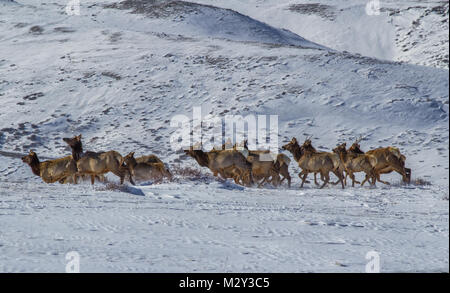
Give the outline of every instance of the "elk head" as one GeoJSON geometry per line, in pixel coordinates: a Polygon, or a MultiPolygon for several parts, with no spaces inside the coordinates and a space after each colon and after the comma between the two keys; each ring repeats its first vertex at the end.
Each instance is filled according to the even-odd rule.
{"type": "Polygon", "coordinates": [[[21,158],[23,162],[28,164],[31,165],[36,162],[39,163],[36,153],[31,150],[27,156],[24,156],[21,158]]]}
{"type": "Polygon", "coordinates": [[[124,163],[127,167],[128,166],[134,167],[137,163],[135,158],[134,157],[135,152],[130,152],[129,154],[125,156],[122,160],[122,164],[121,165],[124,163]]]}
{"type": "Polygon", "coordinates": [[[294,158],[297,162],[302,156],[304,152],[303,148],[299,146],[297,139],[295,137],[287,144],[282,146],[282,149],[285,150],[289,151],[294,157],[294,158]]]}
{"type": "Polygon", "coordinates": [[[83,152],[82,144],[81,140],[82,136],[81,134],[72,138],[63,138],[64,143],[65,142],[71,147],[72,151],[72,155],[75,161],[78,161],[80,157],[80,156],[83,152]]]}
{"type": "Polygon", "coordinates": [[[303,151],[312,152],[316,152],[315,148],[312,145],[311,137],[313,136],[308,136],[310,137],[307,137],[303,144],[301,148],[302,148],[303,151]]]}
{"type": "Polygon", "coordinates": [[[293,150],[299,147],[299,145],[297,140],[294,136],[291,141],[288,143],[282,146],[282,149],[285,150],[292,152],[295,151],[293,150]]]}
{"type": "Polygon", "coordinates": [[[35,175],[40,176],[40,167],[39,160],[36,153],[31,150],[27,156],[22,157],[22,161],[27,164],[31,167],[32,171],[35,175]]]}
{"type": "Polygon", "coordinates": [[[359,143],[363,138],[361,135],[360,138],[359,138],[353,143],[349,149],[350,152],[358,154],[364,154],[364,153],[361,149],[359,143]]]}
{"type": "Polygon", "coordinates": [[[332,151],[337,154],[346,153],[346,143],[342,143],[342,144],[335,146],[337,147],[332,150],[332,151]]]}

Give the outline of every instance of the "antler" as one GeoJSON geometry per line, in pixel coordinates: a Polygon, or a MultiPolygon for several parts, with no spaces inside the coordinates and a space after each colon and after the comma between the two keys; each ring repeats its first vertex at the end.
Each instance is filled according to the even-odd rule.
{"type": "Polygon", "coordinates": [[[355,143],[359,144],[359,142],[364,138],[361,134],[360,137],[357,139],[356,139],[355,143]]]}

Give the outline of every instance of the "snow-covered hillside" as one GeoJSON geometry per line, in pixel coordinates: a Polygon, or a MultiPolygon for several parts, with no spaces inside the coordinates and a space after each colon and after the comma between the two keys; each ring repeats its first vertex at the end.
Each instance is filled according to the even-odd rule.
{"type": "Polygon", "coordinates": [[[448,69],[449,55],[449,42],[448,38],[449,24],[449,1],[435,0],[424,1],[384,0],[324,0],[320,1],[310,0],[297,1],[287,0],[230,0],[226,1],[214,0],[193,0],[193,2],[213,5],[226,8],[230,8],[277,27],[288,29],[310,40],[340,51],[347,51],[386,60],[399,61],[448,69]]]}
{"type": "MultiPolygon", "coordinates": [[[[80,15],[66,15],[66,1],[0,0],[0,211],[0,255],[0,271],[64,271],[64,253],[78,249],[89,271],[364,271],[366,251],[380,250],[384,271],[448,271],[448,170],[449,166],[448,99],[448,69],[389,61],[398,59],[442,67],[421,53],[428,45],[403,59],[394,54],[398,45],[376,38],[365,45],[356,21],[354,39],[350,41],[323,24],[323,17],[286,10],[292,2],[273,6],[275,10],[264,10],[272,1],[229,1],[225,10],[215,1],[203,1],[206,5],[174,1],[81,1],[80,15]],[[279,146],[295,136],[300,140],[310,134],[316,148],[329,151],[339,142],[350,142],[363,134],[362,148],[366,150],[380,146],[396,145],[407,158],[406,165],[412,169],[412,177],[430,181],[430,186],[357,187],[341,190],[333,186],[318,191],[313,184],[299,191],[298,167],[291,163],[292,188],[268,189],[242,188],[230,183],[222,184],[205,175],[205,180],[194,181],[179,175],[174,183],[111,189],[100,183],[93,188],[86,183],[75,186],[45,185],[19,158],[31,149],[43,158],[55,158],[71,153],[62,138],[82,133],[85,149],[98,151],[114,149],[123,154],[133,151],[138,155],[154,153],[170,166],[200,168],[180,150],[171,148],[169,138],[176,131],[168,123],[177,114],[192,116],[192,109],[200,105],[204,116],[263,114],[279,116],[279,146]],[[369,48],[387,55],[369,54],[386,60],[343,52],[343,43],[354,43],[361,39],[358,49],[348,51],[364,53],[360,48],[369,48]],[[318,33],[325,31],[336,38],[315,38],[312,27],[301,34],[301,23],[320,18],[314,25],[318,33]]],[[[401,180],[398,174],[383,175],[393,183],[401,180]]],[[[332,19],[347,19],[349,25],[354,22],[337,12],[332,14],[332,19]]]]}

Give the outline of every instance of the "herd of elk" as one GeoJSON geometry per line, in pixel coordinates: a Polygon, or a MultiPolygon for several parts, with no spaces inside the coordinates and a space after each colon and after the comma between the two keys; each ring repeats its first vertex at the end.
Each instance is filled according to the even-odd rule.
{"type": "MultiPolygon", "coordinates": [[[[307,183],[307,175],[313,172],[315,185],[319,185],[316,177],[318,173],[323,182],[320,188],[325,187],[330,181],[330,172],[339,179],[331,184],[340,184],[344,189],[347,182],[346,177],[350,176],[353,188],[355,183],[363,185],[367,180],[373,187],[377,181],[386,184],[390,183],[381,180],[380,175],[395,171],[402,175],[403,182],[409,183],[411,178],[411,169],[405,167],[406,157],[400,153],[399,149],[394,147],[379,148],[365,152],[360,149],[359,143],[361,138],[355,141],[350,148],[346,150],[346,143],[340,144],[330,152],[320,152],[313,147],[310,138],[306,139],[301,146],[295,137],[281,149],[291,152],[301,171],[298,175],[302,181],[300,187],[307,183]],[[356,172],[365,172],[365,178],[361,183],[354,178],[356,172]]],[[[34,174],[41,177],[45,183],[77,183],[79,179],[90,178],[92,185],[96,179],[103,182],[105,173],[110,172],[119,177],[122,185],[127,177],[132,185],[136,184],[134,180],[141,181],[153,180],[158,183],[165,178],[172,180],[173,176],[164,163],[155,154],[134,158],[134,151],[123,157],[117,151],[96,152],[88,151],[84,152],[80,134],[72,138],[62,138],[72,149],[72,155],[57,159],[40,162],[36,154],[32,151],[26,156],[22,157],[22,161],[30,166],[34,174]]],[[[206,152],[199,147],[194,147],[184,150],[185,154],[193,158],[202,167],[207,167],[214,175],[223,180],[230,178],[237,184],[245,186],[252,186],[255,182],[259,188],[264,184],[271,184],[277,188],[286,178],[289,188],[291,184],[291,177],[288,171],[290,160],[285,154],[275,154],[267,150],[249,150],[246,140],[242,147],[222,145],[222,149],[216,149],[206,152]]]]}
{"type": "Polygon", "coordinates": [[[72,151],[72,155],[63,158],[41,162],[33,151],[30,151],[29,155],[22,157],[22,161],[28,164],[31,168],[34,174],[41,177],[45,183],[51,183],[57,182],[62,183],[77,183],[79,178],[91,177],[91,184],[94,184],[96,178],[102,182],[106,173],[110,172],[119,177],[122,185],[127,174],[131,184],[135,184],[133,179],[134,175],[138,181],[143,180],[159,180],[164,177],[168,177],[171,181],[172,176],[161,160],[157,156],[153,155],[144,156],[136,159],[133,157],[134,153],[124,158],[117,151],[97,152],[88,151],[84,153],[80,135],[70,138],[63,138],[63,141],[69,145],[72,151]]]}
{"type": "Polygon", "coordinates": [[[342,163],[333,153],[319,152],[313,147],[310,140],[308,139],[304,142],[302,146],[299,145],[297,139],[294,137],[290,142],[282,147],[285,150],[290,151],[297,162],[302,171],[298,175],[302,179],[301,188],[303,186],[309,173],[314,173],[315,176],[318,172],[321,178],[324,182],[320,188],[324,187],[328,184],[330,179],[329,174],[331,172],[337,176],[343,188],[344,188],[342,163]]]}

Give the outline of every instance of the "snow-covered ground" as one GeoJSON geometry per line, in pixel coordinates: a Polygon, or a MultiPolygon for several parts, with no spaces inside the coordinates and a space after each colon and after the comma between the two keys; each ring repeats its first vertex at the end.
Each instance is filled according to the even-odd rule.
{"type": "MultiPolygon", "coordinates": [[[[442,39],[443,22],[431,18],[420,23],[428,30],[426,43],[400,55],[395,37],[399,32],[381,18],[370,18],[377,33],[364,39],[365,3],[336,2],[344,11],[319,6],[320,15],[305,13],[306,6],[286,9],[300,1],[245,1],[194,1],[206,5],[178,2],[169,5],[151,4],[136,7],[142,1],[81,1],[80,15],[67,15],[64,10],[68,1],[0,0],[0,191],[0,271],[64,271],[67,251],[79,251],[81,271],[220,272],[234,271],[253,272],[364,272],[367,251],[379,251],[382,271],[448,271],[449,124],[448,67],[434,61],[434,41],[440,38],[448,49],[448,37],[442,39]],[[176,114],[191,115],[194,106],[201,106],[204,116],[264,114],[279,115],[279,146],[295,136],[300,140],[311,134],[315,147],[328,151],[339,142],[350,142],[364,134],[363,150],[390,145],[398,147],[407,158],[406,165],[412,169],[412,177],[429,181],[431,185],[359,187],[342,189],[334,186],[319,190],[312,184],[299,190],[298,168],[293,160],[289,168],[294,181],[291,188],[242,188],[230,182],[221,183],[208,176],[198,181],[180,176],[172,183],[119,188],[99,183],[93,187],[86,183],[75,186],[43,183],[19,158],[31,149],[43,158],[55,158],[71,153],[61,138],[82,133],[86,150],[118,150],[122,155],[135,150],[137,155],[154,153],[170,166],[199,168],[193,160],[171,146],[169,138],[177,130],[168,124],[176,114]],[[379,39],[383,25],[388,26],[386,39],[379,39]],[[301,30],[308,21],[314,27],[301,30]]],[[[414,42],[415,34],[404,32],[402,42],[414,42]]],[[[398,173],[382,177],[394,183],[401,181],[398,173]]],[[[413,1],[402,1],[404,9],[418,5],[413,1]]],[[[392,22],[406,21],[399,12],[392,22]]]]}

